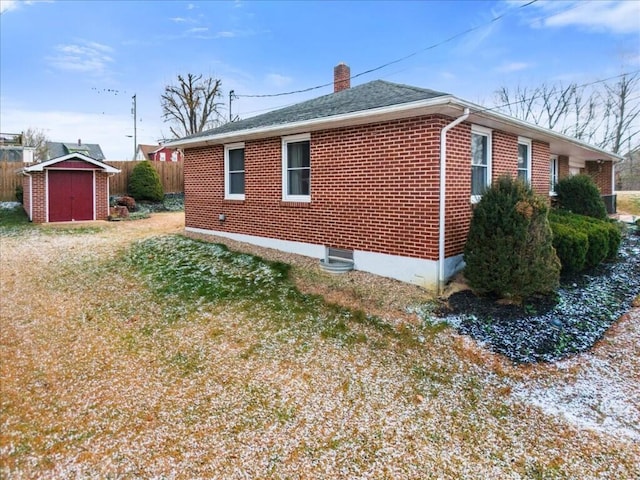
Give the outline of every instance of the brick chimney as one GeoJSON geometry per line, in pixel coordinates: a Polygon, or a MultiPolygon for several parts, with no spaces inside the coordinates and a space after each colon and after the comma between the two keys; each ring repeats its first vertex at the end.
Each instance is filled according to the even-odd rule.
{"type": "Polygon", "coordinates": [[[334,67],[334,93],[337,92],[351,88],[350,87],[350,67],[344,63],[340,63],[334,67]]]}

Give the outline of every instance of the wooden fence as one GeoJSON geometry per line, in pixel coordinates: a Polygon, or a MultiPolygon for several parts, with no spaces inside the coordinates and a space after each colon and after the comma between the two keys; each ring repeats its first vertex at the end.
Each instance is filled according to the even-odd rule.
{"type": "MultiPolygon", "coordinates": [[[[165,193],[182,193],[184,189],[183,166],[183,162],[151,162],[158,173],[165,193]]],[[[109,164],[122,171],[110,178],[110,193],[113,195],[121,195],[126,194],[130,175],[136,165],[140,163],[136,161],[129,161],[125,162],[112,162],[109,164]]]]}
{"type": "MultiPolygon", "coordinates": [[[[184,191],[183,167],[183,162],[150,162],[158,172],[165,192],[166,193],[180,193],[184,191]]],[[[0,201],[16,201],[15,192],[16,186],[22,183],[21,176],[17,174],[17,171],[26,165],[16,162],[0,162],[0,201]]],[[[121,195],[127,193],[127,187],[130,175],[134,167],[140,162],[132,161],[124,162],[111,162],[110,164],[122,171],[110,178],[110,193],[113,195],[121,195]]]]}
{"type": "Polygon", "coordinates": [[[19,169],[23,167],[23,164],[16,162],[4,162],[0,162],[0,201],[16,201],[15,191],[17,186],[22,184],[22,177],[17,173],[19,169]]]}

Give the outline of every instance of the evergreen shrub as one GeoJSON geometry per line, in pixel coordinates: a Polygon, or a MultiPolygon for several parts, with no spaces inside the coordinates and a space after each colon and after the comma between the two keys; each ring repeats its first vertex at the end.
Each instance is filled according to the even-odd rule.
{"type": "MultiPolygon", "coordinates": [[[[588,236],[588,245],[584,267],[595,267],[605,260],[615,258],[618,252],[622,237],[620,229],[614,224],[610,222],[555,209],[550,212],[549,217],[554,234],[554,247],[561,241],[556,237],[566,235],[566,228],[588,236]],[[567,227],[559,233],[558,224],[567,227]]],[[[571,265],[578,265],[581,252],[577,251],[572,254],[567,250],[568,246],[567,240],[563,240],[565,249],[562,253],[558,250],[558,255],[565,270],[572,271],[571,265]]]]}
{"type": "Polygon", "coordinates": [[[586,264],[586,256],[589,245],[587,234],[568,225],[562,223],[550,222],[553,233],[553,245],[560,260],[563,272],[568,273],[578,272],[584,269],[586,264]]]}
{"type": "Polygon", "coordinates": [[[146,200],[157,202],[163,200],[164,194],[162,184],[158,173],[148,160],[145,160],[136,165],[131,174],[128,187],[129,194],[137,201],[146,200]]]}
{"type": "Polygon", "coordinates": [[[558,208],[569,211],[576,214],[583,215],[603,220],[607,218],[606,208],[599,191],[593,180],[587,175],[581,174],[567,177],[560,180],[556,185],[557,203],[558,208]]]}
{"type": "Polygon", "coordinates": [[[497,181],[483,195],[481,200],[475,207],[464,252],[464,259],[466,263],[465,275],[471,287],[479,294],[489,294],[521,300],[536,294],[548,294],[554,291],[559,282],[560,263],[552,243],[552,234],[547,217],[548,207],[546,200],[536,194],[522,182],[506,176],[497,181]]]}

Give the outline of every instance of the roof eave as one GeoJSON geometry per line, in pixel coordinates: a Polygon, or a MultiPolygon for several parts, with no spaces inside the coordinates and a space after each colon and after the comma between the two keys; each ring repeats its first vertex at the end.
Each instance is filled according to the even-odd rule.
{"type": "Polygon", "coordinates": [[[454,117],[461,115],[465,107],[470,109],[471,115],[467,122],[490,127],[550,144],[552,154],[567,155],[585,160],[606,160],[614,162],[622,161],[622,156],[607,151],[576,139],[481,106],[450,95],[443,95],[429,99],[343,114],[302,121],[241,130],[187,139],[181,139],[166,143],[166,147],[195,148],[211,145],[222,144],[289,134],[364,124],[428,114],[442,114],[454,117]]]}
{"type": "Polygon", "coordinates": [[[240,140],[248,140],[288,134],[303,131],[315,131],[330,128],[339,128],[343,126],[350,126],[419,115],[422,110],[426,113],[439,113],[432,111],[442,107],[445,111],[450,105],[453,98],[450,94],[429,99],[383,107],[301,121],[240,130],[213,135],[208,135],[194,138],[177,140],[165,143],[169,147],[194,148],[209,145],[229,143],[240,140]]]}
{"type": "Polygon", "coordinates": [[[474,123],[494,128],[499,126],[501,130],[548,143],[552,154],[565,154],[585,160],[605,160],[615,162],[621,162],[623,157],[577,139],[525,121],[517,119],[505,114],[456,98],[455,100],[460,106],[469,108],[472,113],[468,121],[474,123]]]}
{"type": "Polygon", "coordinates": [[[74,159],[78,158],[99,168],[108,173],[120,173],[120,170],[99,160],[87,156],[79,153],[71,153],[66,155],[38,163],[24,168],[19,171],[22,173],[41,172],[48,166],[68,160],[74,159]]]}

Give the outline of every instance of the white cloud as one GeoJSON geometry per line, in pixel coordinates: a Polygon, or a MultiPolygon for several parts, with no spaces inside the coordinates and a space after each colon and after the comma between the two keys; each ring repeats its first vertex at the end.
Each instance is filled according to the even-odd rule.
{"type": "Polygon", "coordinates": [[[232,38],[237,36],[238,35],[234,32],[230,31],[221,31],[216,34],[216,37],[221,38],[232,38]]]}
{"type": "Polygon", "coordinates": [[[115,51],[109,46],[94,42],[81,41],[77,44],[61,44],[54,47],[56,54],[46,58],[50,65],[61,70],[98,75],[104,74],[109,64],[114,62],[114,59],[109,55],[115,51]]]}
{"type": "Polygon", "coordinates": [[[542,1],[532,4],[544,13],[545,17],[533,19],[533,27],[565,27],[572,26],[581,27],[589,30],[621,34],[636,33],[640,31],[640,2],[635,0],[609,0],[603,1],[556,2],[542,1]]]}
{"type": "Polygon", "coordinates": [[[504,73],[510,73],[527,69],[531,68],[534,65],[524,62],[510,62],[501,65],[495,69],[497,72],[504,73]]]}
{"type": "Polygon", "coordinates": [[[182,17],[171,17],[170,20],[177,23],[185,23],[190,21],[189,19],[182,17]]]}
{"type": "Polygon", "coordinates": [[[209,31],[208,27],[195,27],[186,31],[186,34],[190,34],[201,33],[209,31]]]}
{"type": "Polygon", "coordinates": [[[187,5],[187,10],[193,10],[195,7],[195,5],[191,3],[187,5]]]}
{"type": "Polygon", "coordinates": [[[286,86],[292,82],[292,79],[293,78],[273,73],[266,75],[265,79],[267,84],[276,87],[280,88],[286,86]]]}
{"type": "Polygon", "coordinates": [[[53,3],[53,0],[25,0],[21,1],[17,0],[0,0],[0,14],[4,14],[6,12],[16,10],[23,5],[33,5],[37,3],[53,3]]]}
{"type": "Polygon", "coordinates": [[[4,14],[4,13],[9,11],[16,10],[19,6],[19,2],[16,0],[0,0],[0,14],[4,14]]]}

